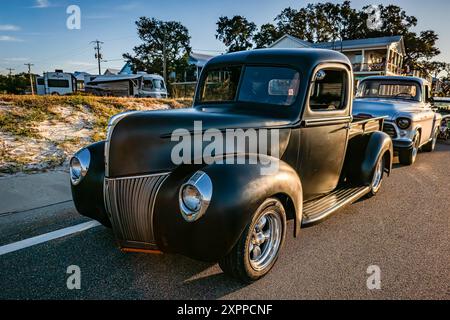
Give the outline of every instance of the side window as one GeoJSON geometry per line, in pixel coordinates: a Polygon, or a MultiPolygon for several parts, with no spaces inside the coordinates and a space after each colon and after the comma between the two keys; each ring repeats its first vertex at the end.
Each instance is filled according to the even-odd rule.
{"type": "Polygon", "coordinates": [[[318,71],[315,76],[310,96],[310,109],[313,111],[333,111],[345,109],[347,102],[347,87],[348,83],[347,74],[345,70],[329,68],[325,68],[318,71]]]}

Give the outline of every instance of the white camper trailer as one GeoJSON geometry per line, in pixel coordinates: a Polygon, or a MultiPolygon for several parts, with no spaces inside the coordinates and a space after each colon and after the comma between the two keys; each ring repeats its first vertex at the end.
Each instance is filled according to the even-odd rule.
{"type": "Polygon", "coordinates": [[[77,91],[77,87],[76,78],[70,73],[65,73],[61,70],[57,70],[54,72],[50,72],[44,73],[43,77],[37,77],[37,95],[66,95],[71,94],[77,91]]]}
{"type": "Polygon", "coordinates": [[[159,75],[142,73],[130,74],[106,75],[97,76],[94,78],[86,79],[85,91],[93,94],[107,96],[121,96],[142,97],[163,98],[167,98],[167,89],[163,78],[159,75]]]}

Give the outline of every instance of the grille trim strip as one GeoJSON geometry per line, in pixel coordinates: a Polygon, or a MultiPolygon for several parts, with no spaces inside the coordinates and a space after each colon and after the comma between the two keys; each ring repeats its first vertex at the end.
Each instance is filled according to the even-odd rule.
{"type": "Polygon", "coordinates": [[[105,178],[105,205],[113,227],[114,234],[118,241],[122,246],[126,246],[127,243],[142,244],[143,248],[149,245],[156,245],[155,240],[153,226],[153,216],[156,198],[159,191],[162,185],[169,175],[168,173],[122,178],[105,178]]]}

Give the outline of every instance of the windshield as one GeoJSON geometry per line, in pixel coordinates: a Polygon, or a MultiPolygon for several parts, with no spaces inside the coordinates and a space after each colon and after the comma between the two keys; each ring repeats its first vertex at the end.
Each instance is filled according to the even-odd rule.
{"type": "Polygon", "coordinates": [[[164,90],[165,88],[164,81],[159,79],[144,79],[143,84],[143,88],[147,90],[154,90],[152,89],[159,90],[164,90]]]}
{"type": "Polygon", "coordinates": [[[362,82],[358,89],[358,94],[357,92],[356,98],[385,98],[404,99],[417,101],[421,101],[421,92],[419,84],[413,81],[397,81],[375,80],[367,80],[362,82]]]}
{"type": "Polygon", "coordinates": [[[282,67],[273,67],[251,66],[245,67],[237,66],[208,70],[200,87],[199,103],[243,102],[267,104],[286,106],[292,105],[296,99],[298,93],[300,81],[299,73],[293,69],[282,67]]]}
{"type": "Polygon", "coordinates": [[[161,90],[161,89],[165,89],[164,81],[163,80],[155,79],[154,81],[153,79],[153,84],[155,88],[161,90]]]}

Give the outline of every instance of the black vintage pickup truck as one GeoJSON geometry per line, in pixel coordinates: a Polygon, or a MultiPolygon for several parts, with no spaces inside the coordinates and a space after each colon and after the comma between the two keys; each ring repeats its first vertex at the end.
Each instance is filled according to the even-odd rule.
{"type": "Polygon", "coordinates": [[[302,227],[315,224],[339,209],[365,196],[374,196],[380,188],[384,174],[389,174],[392,168],[393,150],[391,138],[382,132],[383,118],[357,119],[352,118],[352,95],[353,79],[350,61],[343,55],[335,51],[306,49],[263,49],[219,56],[208,62],[201,75],[193,105],[191,109],[124,113],[112,118],[108,127],[107,140],[83,148],[71,159],[70,170],[73,198],[78,211],[112,228],[120,248],[126,252],[155,252],[178,253],[203,261],[217,261],[225,272],[245,282],[255,281],[268,273],[276,261],[286,236],[287,220],[294,219],[294,236],[298,235],[302,227]],[[197,151],[223,134],[238,130],[249,142],[253,132],[258,138],[257,146],[247,145],[243,148],[216,148],[209,158],[201,157],[197,151]],[[208,134],[199,145],[194,141],[190,149],[181,153],[183,161],[175,160],[183,137],[208,134]],[[267,148],[260,147],[267,136],[276,137],[267,148]],[[275,170],[265,172],[269,163],[276,163],[275,170]]]}

